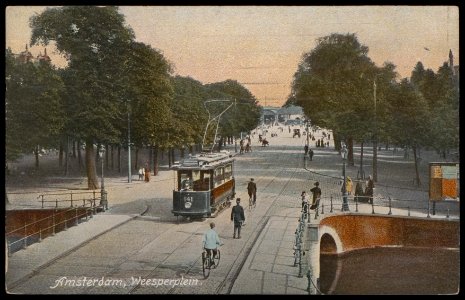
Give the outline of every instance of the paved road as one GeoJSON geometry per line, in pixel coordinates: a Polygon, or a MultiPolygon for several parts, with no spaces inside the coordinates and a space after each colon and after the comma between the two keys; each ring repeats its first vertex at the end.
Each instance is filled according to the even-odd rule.
{"type": "MultiPolygon", "coordinates": [[[[250,293],[255,294],[305,294],[307,281],[297,277],[297,268],[293,267],[293,245],[294,233],[300,212],[300,192],[311,188],[314,181],[318,180],[329,211],[329,200],[333,196],[335,210],[341,207],[339,176],[342,164],[339,154],[331,148],[314,148],[315,153],[314,160],[307,165],[308,170],[304,169],[303,148],[305,137],[294,139],[291,134],[278,132],[278,137],[267,137],[270,142],[270,147],[259,147],[256,134],[253,140],[253,152],[236,156],[236,191],[243,200],[243,206],[247,201],[246,184],[250,177],[254,177],[258,188],[257,208],[246,212],[246,223],[240,240],[232,239],[233,226],[230,220],[230,208],[214,219],[222,242],[220,266],[213,270],[208,280],[203,278],[201,264],[201,239],[211,219],[197,221],[179,220],[171,214],[171,193],[174,183],[172,171],[163,172],[149,183],[135,181],[131,185],[123,183],[125,178],[114,178],[107,181],[111,209],[102,215],[138,216],[93,238],[35,270],[33,274],[18,281],[12,281],[9,291],[13,293],[52,294],[108,294],[230,294],[250,293]],[[76,287],[77,281],[85,279],[93,281],[85,286],[76,287]],[[99,286],[100,279],[107,281],[107,286],[99,286]],[[160,285],[160,279],[172,280],[160,285]],[[152,280],[143,283],[139,279],[152,280]]],[[[402,195],[406,197],[418,197],[420,203],[426,191],[407,190],[402,195]]],[[[380,177],[391,171],[380,161],[380,177]]],[[[380,198],[376,200],[377,205],[385,204],[386,197],[379,192],[380,198]]],[[[356,168],[348,169],[349,174],[356,173],[356,168]]],[[[46,248],[47,239],[42,242],[46,248]]]]}

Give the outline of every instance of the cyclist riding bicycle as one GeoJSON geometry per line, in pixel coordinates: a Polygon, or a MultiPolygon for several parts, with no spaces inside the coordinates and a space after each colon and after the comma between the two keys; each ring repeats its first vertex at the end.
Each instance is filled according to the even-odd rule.
{"type": "MultiPolygon", "coordinates": [[[[210,225],[210,229],[205,232],[202,242],[203,242],[203,249],[205,249],[207,253],[207,256],[214,257],[217,255],[217,247],[221,245],[222,245],[219,238],[218,233],[214,230],[215,226],[215,222],[211,222],[210,225]],[[211,252],[213,252],[213,256],[211,256],[211,252]]],[[[214,264],[214,262],[212,259],[212,264],[214,264]]]]}

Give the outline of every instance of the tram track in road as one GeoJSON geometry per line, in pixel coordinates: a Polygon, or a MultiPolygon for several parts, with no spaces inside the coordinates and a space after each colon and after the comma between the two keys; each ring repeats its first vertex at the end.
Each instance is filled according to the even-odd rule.
{"type": "MultiPolygon", "coordinates": [[[[232,264],[232,268],[230,268],[225,277],[216,288],[214,294],[218,294],[222,293],[222,291],[226,286],[226,294],[229,294],[233,286],[235,280],[238,276],[248,256],[260,234],[263,230],[269,218],[265,216],[264,218],[259,221],[257,229],[249,238],[246,242],[246,246],[242,248],[241,252],[238,254],[232,264]],[[228,281],[231,283],[227,286],[228,281]]],[[[201,266],[201,256],[199,256],[194,262],[190,264],[188,268],[184,274],[189,275],[192,269],[193,269],[197,266],[201,266]]],[[[166,294],[173,294],[177,292],[179,288],[173,286],[166,294]]],[[[272,184],[275,178],[280,176],[276,176],[268,183],[266,187],[272,184]]],[[[214,270],[213,273],[209,276],[214,276],[214,270]]],[[[276,198],[274,201],[278,200],[276,198]]],[[[270,206],[269,210],[272,208],[270,206]]],[[[273,203],[271,206],[273,206],[274,202],[273,203]]]]}
{"type": "MultiPolygon", "coordinates": [[[[145,269],[143,279],[150,279],[154,277],[167,276],[164,278],[195,278],[202,282],[203,278],[201,270],[201,257],[199,247],[194,247],[188,244],[194,242],[197,246],[198,235],[202,234],[206,223],[204,219],[202,222],[176,223],[164,222],[147,214],[148,207],[144,212],[127,222],[122,230],[127,231],[131,222],[144,221],[167,225],[164,231],[143,243],[139,249],[132,248],[126,252],[121,252],[121,256],[114,256],[115,259],[120,259],[119,263],[107,266],[108,270],[104,276],[115,277],[125,273],[127,266],[133,264],[147,264],[151,266],[145,269]],[[143,256],[157,247],[156,244],[173,243],[173,236],[177,237],[175,247],[168,247],[167,252],[160,251],[156,253],[161,257],[150,262],[143,256]],[[190,255],[182,256],[187,250],[190,255]],[[138,261],[137,256],[143,257],[138,261]],[[176,235],[181,232],[185,235],[176,235]]],[[[239,249],[226,272],[222,274],[219,281],[204,281],[203,286],[199,291],[204,293],[229,294],[254,246],[262,233],[271,216],[279,209],[277,203],[298,173],[299,168],[298,158],[289,162],[297,167],[291,169],[288,162],[286,167],[277,170],[275,164],[267,162],[281,160],[284,153],[288,147],[286,146],[264,157],[259,171],[261,175],[253,176],[260,185],[260,191],[267,195],[264,191],[276,189],[266,197],[270,197],[257,205],[269,205],[264,212],[255,210],[254,215],[249,215],[249,220],[255,217],[256,222],[252,231],[239,249]],[[282,186],[277,190],[278,184],[282,186]]],[[[70,259],[61,263],[60,259],[76,253],[86,245],[95,242],[99,245],[99,238],[102,237],[104,243],[107,238],[102,234],[92,238],[50,262],[46,264],[43,268],[57,264],[55,269],[68,268],[70,259]]],[[[123,293],[133,294],[141,292],[152,293],[156,291],[168,294],[186,293],[181,286],[167,287],[163,289],[148,288],[147,290],[142,290],[145,286],[137,283],[133,286],[127,286],[123,293]]],[[[226,208],[216,219],[223,229],[219,232],[221,236],[229,236],[230,228],[225,221],[229,219],[226,208]],[[227,230],[228,234],[224,234],[227,230]]],[[[24,279],[17,285],[26,284],[31,277],[41,275],[42,268],[24,279]]],[[[94,293],[100,291],[91,287],[83,291],[87,293],[94,293]]],[[[106,232],[116,234],[121,225],[106,232]]],[[[245,189],[238,194],[247,195],[245,188],[242,184],[238,188],[245,189]]],[[[141,241],[140,235],[133,243],[141,241]]],[[[244,171],[241,176],[250,176],[244,171]]],[[[213,270],[210,278],[215,275],[215,270],[213,270]]],[[[260,150],[256,154],[260,159],[260,150]]],[[[135,228],[140,225],[133,223],[135,228]]],[[[83,254],[78,253],[77,257],[83,254]]]]}
{"type": "MultiPolygon", "coordinates": [[[[288,180],[283,186],[278,194],[274,196],[273,200],[264,214],[256,225],[254,231],[246,241],[244,246],[233,261],[232,266],[218,285],[214,290],[213,294],[229,294],[233,288],[234,284],[253,248],[264,229],[270,218],[275,212],[277,208],[276,202],[287,188],[297,172],[299,168],[298,166],[290,170],[289,168],[283,168],[277,173],[275,169],[271,168],[272,164],[269,164],[266,170],[266,174],[256,177],[258,182],[262,182],[265,180],[269,181],[260,189],[266,190],[275,183],[276,179],[283,179],[283,173],[292,172],[291,174],[287,176],[288,180]]],[[[196,260],[192,262],[186,270],[184,274],[189,275],[194,268],[201,265],[201,255],[196,260]]],[[[180,287],[173,287],[168,290],[167,294],[174,294],[179,291],[180,287]]],[[[279,158],[281,154],[274,155],[279,158]]],[[[209,276],[214,276],[214,270],[213,273],[209,276]]],[[[285,147],[282,152],[284,152],[287,147],[285,147]]]]}
{"type": "MultiPolygon", "coordinates": [[[[280,190],[278,194],[274,196],[274,199],[255,227],[257,229],[250,236],[242,250],[237,257],[233,265],[238,267],[236,268],[231,268],[225,278],[215,290],[215,294],[230,294],[235,282],[238,277],[252,250],[267,224],[270,218],[275,212],[278,207],[276,203],[296,174],[299,169],[298,160],[297,162],[297,167],[292,169],[287,181],[280,190]],[[241,259],[239,263],[239,258],[241,259]]],[[[261,190],[265,190],[275,183],[275,179],[282,179],[282,173],[289,172],[289,168],[282,168],[277,174],[275,169],[271,168],[272,164],[269,164],[267,168],[268,173],[257,177],[257,182],[263,182],[263,180],[269,180],[264,187],[261,187],[261,190]],[[274,175],[270,181],[269,177],[269,173],[274,175]]],[[[275,157],[280,158],[282,154],[278,153],[275,157]]],[[[283,152],[288,148],[287,146],[281,151],[283,152]]]]}

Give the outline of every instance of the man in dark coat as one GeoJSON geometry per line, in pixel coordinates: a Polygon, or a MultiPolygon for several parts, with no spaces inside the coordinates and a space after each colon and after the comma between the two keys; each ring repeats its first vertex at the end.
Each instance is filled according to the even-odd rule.
{"type": "Polygon", "coordinates": [[[373,202],[374,184],[371,174],[368,179],[365,191],[365,196],[367,196],[368,200],[368,201],[371,205],[373,202]]]}
{"type": "Polygon", "coordinates": [[[310,209],[314,210],[314,209],[318,208],[319,203],[321,195],[321,190],[319,187],[319,182],[315,182],[314,185],[315,185],[310,191],[312,192],[313,196],[312,200],[312,204],[310,208],[310,209]]]}
{"type": "Polygon", "coordinates": [[[234,221],[234,231],[233,238],[236,238],[236,231],[237,233],[237,238],[240,239],[241,237],[240,235],[242,223],[245,221],[245,217],[243,208],[240,205],[240,198],[237,198],[236,201],[237,205],[232,208],[231,215],[231,221],[234,221]]]}
{"type": "Polygon", "coordinates": [[[253,201],[253,205],[257,204],[256,203],[256,197],[257,187],[255,181],[254,183],[254,178],[251,178],[249,184],[248,182],[247,191],[248,189],[249,200],[252,199],[253,201]]]}

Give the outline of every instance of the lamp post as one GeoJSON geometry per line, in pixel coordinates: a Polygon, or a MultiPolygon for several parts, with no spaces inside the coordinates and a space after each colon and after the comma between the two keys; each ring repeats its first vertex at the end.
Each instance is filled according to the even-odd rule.
{"type": "Polygon", "coordinates": [[[132,182],[131,165],[131,150],[130,133],[130,110],[129,101],[128,104],[128,183],[130,183],[132,182]]]}
{"type": "Polygon", "coordinates": [[[373,87],[374,107],[374,127],[373,150],[373,182],[377,182],[377,131],[377,110],[376,105],[377,107],[376,92],[376,75],[373,81],[373,87]]]}
{"type": "Polygon", "coordinates": [[[310,122],[308,118],[306,120],[306,134],[307,132],[306,143],[309,147],[310,146],[309,143],[309,134],[310,136],[309,131],[309,122],[310,122]]]}
{"type": "Polygon", "coordinates": [[[108,209],[108,204],[106,192],[104,186],[104,157],[105,149],[103,145],[102,144],[99,150],[99,157],[101,161],[101,199],[100,204],[103,208],[104,210],[107,209],[108,209]]]}
{"type": "Polygon", "coordinates": [[[349,211],[348,201],[347,197],[346,182],[346,165],[347,149],[345,143],[342,142],[341,152],[341,156],[343,160],[343,183],[342,190],[343,196],[342,211],[349,211]]]}

